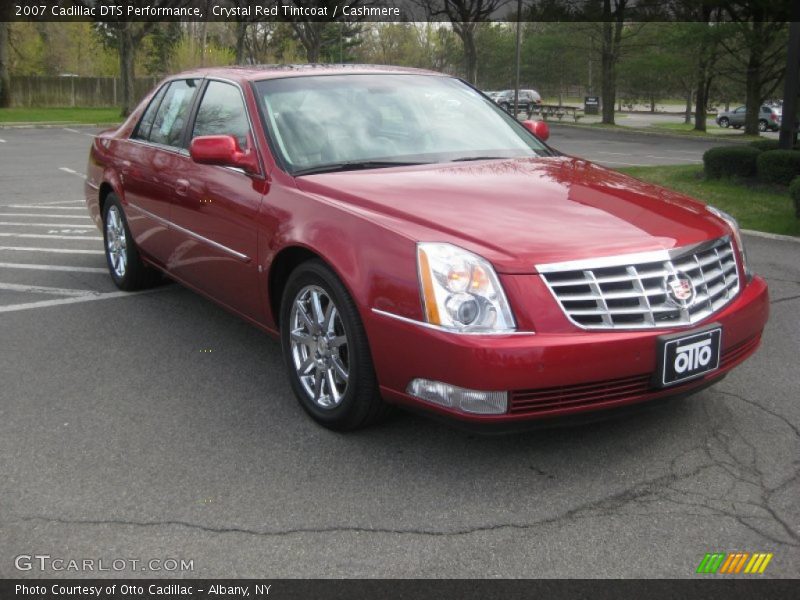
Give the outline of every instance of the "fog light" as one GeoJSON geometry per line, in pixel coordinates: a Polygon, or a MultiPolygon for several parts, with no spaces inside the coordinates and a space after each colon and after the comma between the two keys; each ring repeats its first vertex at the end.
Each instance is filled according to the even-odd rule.
{"type": "Polygon", "coordinates": [[[488,392],[466,389],[444,383],[422,379],[415,379],[407,386],[407,393],[427,402],[473,414],[504,414],[507,410],[507,392],[492,391],[488,392]]]}

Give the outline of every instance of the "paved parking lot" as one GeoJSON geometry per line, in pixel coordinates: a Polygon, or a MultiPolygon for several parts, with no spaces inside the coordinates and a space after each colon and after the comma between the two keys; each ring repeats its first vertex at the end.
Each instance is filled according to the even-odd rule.
{"type": "MultiPolygon", "coordinates": [[[[91,129],[0,130],[0,424],[0,577],[42,576],[14,569],[14,556],[39,553],[63,558],[192,559],[195,577],[691,577],[706,551],[774,552],[765,576],[800,577],[800,317],[800,243],[748,237],[751,260],[771,286],[772,316],[760,352],[716,386],[696,396],[620,420],[498,437],[478,437],[405,413],[378,428],[346,436],[313,425],[292,398],[276,342],[206,300],[171,283],[139,295],[117,294],[105,270],[100,234],[89,222],[79,197],[91,129]]],[[[635,162],[644,155],[697,157],[701,146],[677,146],[668,138],[646,141],[554,127],[553,145],[609,164],[635,162]]],[[[122,575],[155,575],[123,570],[122,575]]]]}

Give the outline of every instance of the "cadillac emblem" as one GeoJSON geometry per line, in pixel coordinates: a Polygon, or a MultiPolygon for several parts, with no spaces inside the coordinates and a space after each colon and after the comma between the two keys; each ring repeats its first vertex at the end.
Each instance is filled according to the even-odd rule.
{"type": "Polygon", "coordinates": [[[674,272],[666,277],[665,282],[665,287],[668,299],[676,306],[683,309],[689,308],[694,302],[696,295],[695,287],[690,277],[686,274],[682,272],[674,272]]]}

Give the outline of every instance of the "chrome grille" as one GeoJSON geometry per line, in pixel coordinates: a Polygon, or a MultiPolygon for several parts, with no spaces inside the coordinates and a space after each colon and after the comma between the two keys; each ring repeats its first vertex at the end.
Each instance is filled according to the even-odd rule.
{"type": "Polygon", "coordinates": [[[548,287],[569,319],[580,327],[588,329],[630,329],[670,327],[692,324],[700,321],[724,307],[738,292],[740,288],[735,252],[730,237],[726,237],[685,248],[590,260],[536,266],[548,287]],[[678,306],[668,295],[667,279],[670,275],[682,273],[692,280],[695,293],[694,301],[686,308],[678,306]]]}

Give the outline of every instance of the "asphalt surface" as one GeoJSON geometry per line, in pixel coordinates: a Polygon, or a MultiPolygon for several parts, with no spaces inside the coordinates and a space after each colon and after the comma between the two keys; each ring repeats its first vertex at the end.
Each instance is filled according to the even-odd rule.
{"type": "MultiPolygon", "coordinates": [[[[215,305],[172,283],[140,295],[118,297],[105,272],[100,239],[81,207],[82,177],[91,130],[0,130],[0,316],[0,577],[97,576],[97,572],[16,571],[13,559],[23,554],[69,559],[193,560],[193,571],[173,574],[212,577],[692,577],[705,552],[771,552],[775,555],[763,577],[800,577],[800,374],[800,244],[754,237],[747,238],[752,264],[771,286],[772,313],[761,351],[717,385],[693,397],[627,418],[585,426],[492,437],[475,436],[405,412],[381,427],[344,436],[311,423],[293,399],[283,368],[278,343],[215,305]]],[[[692,157],[702,153],[702,143],[659,138],[644,140],[556,127],[551,141],[559,148],[606,162],[640,163],[643,155],[692,157]]],[[[148,576],[167,574],[127,569],[103,575],[148,576]]]]}

